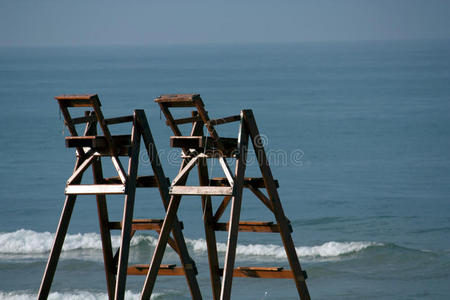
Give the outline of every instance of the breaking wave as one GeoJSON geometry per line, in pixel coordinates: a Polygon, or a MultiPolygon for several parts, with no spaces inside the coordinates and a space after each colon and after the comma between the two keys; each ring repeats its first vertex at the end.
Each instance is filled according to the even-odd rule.
{"type": "MultiPolygon", "coordinates": [[[[48,300],[107,300],[109,296],[105,293],[97,293],[86,291],[73,291],[71,292],[53,292],[49,294],[48,300]]],[[[24,292],[17,291],[11,292],[4,292],[0,291],[0,300],[8,299],[9,300],[33,300],[37,298],[37,294],[33,294],[24,292]]],[[[140,299],[140,294],[131,292],[132,291],[126,291],[125,295],[125,299],[129,300],[140,299]]],[[[154,293],[151,298],[155,300],[161,298],[162,294],[154,293]]]]}
{"type": "MultiPolygon", "coordinates": [[[[0,253],[7,254],[33,254],[49,252],[52,246],[54,234],[47,232],[37,232],[30,230],[21,229],[14,232],[6,233],[0,233],[0,253]]],[[[361,251],[372,246],[382,246],[383,244],[362,241],[358,242],[340,242],[330,241],[321,245],[313,246],[302,246],[296,248],[297,252],[300,257],[335,257],[361,251]]],[[[69,251],[85,249],[101,249],[100,235],[96,233],[79,233],[77,234],[68,234],[63,245],[63,251],[69,251]]],[[[237,249],[237,254],[241,256],[255,256],[281,258],[286,256],[283,247],[279,245],[267,244],[247,244],[249,245],[238,244],[237,249]]],[[[136,235],[132,240],[132,246],[137,246],[141,244],[151,246],[155,246],[157,241],[156,237],[145,235],[136,235]]],[[[203,239],[186,239],[187,245],[195,251],[206,253],[206,241],[203,239]]],[[[112,239],[113,248],[120,246],[120,236],[113,235],[112,239]]],[[[217,243],[218,252],[226,252],[226,243],[217,243]]]]}
{"type": "MultiPolygon", "coordinates": [[[[330,241],[332,242],[327,242],[321,245],[308,247],[304,246],[295,248],[299,257],[334,257],[360,251],[372,246],[381,246],[381,244],[370,242],[338,242],[330,241]]],[[[244,245],[238,244],[236,251],[237,255],[246,256],[269,256],[277,258],[281,258],[286,257],[284,247],[278,245],[268,244],[252,244],[244,245]]],[[[196,240],[187,240],[188,245],[191,245],[194,251],[207,251],[206,245],[206,241],[202,239],[196,240]]],[[[219,252],[226,252],[226,243],[217,243],[217,248],[219,252]]]]}

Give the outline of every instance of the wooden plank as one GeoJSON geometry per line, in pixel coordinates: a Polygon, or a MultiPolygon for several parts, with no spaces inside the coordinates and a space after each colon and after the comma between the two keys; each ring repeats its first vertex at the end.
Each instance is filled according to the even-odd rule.
{"type": "Polygon", "coordinates": [[[168,240],[171,229],[174,222],[179,205],[180,204],[181,196],[176,195],[171,197],[171,198],[159,237],[158,241],[151,260],[150,267],[145,280],[141,295],[141,299],[150,299],[159,269],[168,240]]]}
{"type": "MultiPolygon", "coordinates": [[[[185,275],[185,273],[184,268],[180,267],[176,267],[176,265],[160,265],[158,272],[158,275],[171,276],[181,276],[185,275]]],[[[127,274],[130,275],[147,275],[149,267],[149,265],[141,264],[137,265],[133,265],[129,267],[128,266],[127,274]]]]}
{"type": "MultiPolygon", "coordinates": [[[[38,299],[40,300],[47,299],[50,291],[51,286],[62,249],[64,241],[68,228],[76,200],[76,195],[68,195],[65,199],[64,205],[61,213],[54,239],[45,270],[42,279],[38,294],[38,299]]],[[[71,122],[71,118],[67,108],[60,104],[60,108],[64,116],[64,119],[68,122],[66,124],[71,134],[76,136],[77,132],[74,126],[71,122]]],[[[73,170],[78,169],[84,160],[84,156],[78,156],[73,170]]],[[[94,124],[88,123],[85,128],[84,135],[94,130],[94,124]]],[[[82,181],[82,176],[80,176],[73,182],[78,184],[82,181]]],[[[76,150],[80,152],[80,155],[85,153],[81,148],[76,150]]]]}
{"type": "Polygon", "coordinates": [[[229,203],[232,197],[230,196],[225,196],[223,200],[217,209],[215,214],[214,215],[213,219],[214,223],[217,223],[220,218],[223,214],[229,203]]]}
{"type": "Polygon", "coordinates": [[[230,169],[226,160],[224,157],[219,157],[219,161],[223,171],[228,181],[228,185],[232,187],[233,187],[234,183],[234,179],[230,169]]]}
{"type": "Polygon", "coordinates": [[[194,107],[196,102],[200,100],[201,102],[200,96],[197,94],[175,94],[173,95],[162,95],[154,100],[154,101],[167,107],[194,107]]]}
{"type": "Polygon", "coordinates": [[[127,177],[127,192],[125,197],[122,221],[121,242],[118,262],[115,291],[115,299],[124,299],[125,294],[128,263],[130,244],[132,233],[132,224],[133,216],[136,185],[136,181],[138,169],[141,136],[140,132],[136,126],[133,126],[131,139],[132,145],[132,154],[129,159],[127,177]]]}
{"type": "Polygon", "coordinates": [[[66,186],[65,193],[67,195],[86,195],[107,194],[124,194],[126,190],[125,185],[121,184],[85,184],[79,185],[74,184],[66,186]]]}
{"type": "Polygon", "coordinates": [[[204,137],[200,136],[171,136],[170,139],[170,147],[185,148],[195,148],[195,149],[203,147],[203,143],[204,137]]]}
{"type": "Polygon", "coordinates": [[[86,95],[64,95],[56,96],[55,99],[62,105],[66,107],[91,107],[95,104],[99,105],[97,106],[101,106],[100,102],[96,94],[88,94],[86,95]]]}
{"type": "MultiPolygon", "coordinates": [[[[198,116],[195,116],[191,117],[178,119],[174,119],[173,121],[174,123],[179,125],[180,124],[193,123],[199,121],[201,121],[201,118],[198,116]]],[[[170,126],[170,122],[168,119],[166,122],[166,125],[170,126]]]]}
{"type": "Polygon", "coordinates": [[[160,96],[154,100],[158,103],[161,102],[168,102],[187,101],[192,101],[200,99],[200,95],[198,94],[165,94],[160,96]]]}
{"type": "Polygon", "coordinates": [[[218,119],[214,119],[209,121],[209,125],[219,125],[232,122],[239,121],[241,120],[241,116],[239,115],[233,115],[235,116],[231,116],[218,119]]]}
{"type": "MultiPolygon", "coordinates": [[[[126,175],[122,165],[117,155],[118,154],[115,154],[111,156],[111,160],[118,174],[120,179],[123,184],[126,184],[127,180],[127,175],[126,175]]],[[[133,152],[130,153],[133,155],[133,152]]],[[[112,151],[114,151],[113,149],[112,151]]]]}
{"type": "Polygon", "coordinates": [[[229,195],[229,196],[233,195],[233,188],[229,187],[220,187],[200,186],[172,186],[168,192],[172,195],[198,195],[221,196],[225,196],[229,195]]]}
{"type": "MultiPolygon", "coordinates": [[[[169,188],[169,182],[165,176],[153,138],[147,119],[143,110],[135,110],[134,113],[137,119],[137,123],[141,131],[144,141],[148,156],[150,160],[152,168],[159,186],[160,195],[165,209],[167,209],[170,201],[169,188]]],[[[194,260],[189,255],[186,243],[182,231],[182,225],[178,220],[177,216],[175,215],[172,228],[172,234],[176,245],[171,245],[178,254],[185,272],[185,276],[193,299],[201,299],[201,292],[196,277],[197,271],[194,260]]],[[[181,180],[179,184],[184,184],[185,180],[181,180]]],[[[183,160],[182,169],[186,160],[183,160]]],[[[167,241],[170,242],[170,236],[167,241]]],[[[162,232],[158,231],[159,235],[162,232]]],[[[177,128],[175,123],[174,126],[177,128]]]]}
{"type": "Polygon", "coordinates": [[[105,123],[108,125],[118,124],[123,123],[129,122],[133,122],[133,116],[131,115],[127,115],[129,116],[125,116],[112,118],[105,119],[105,123]]]}
{"type": "MultiPolygon", "coordinates": [[[[265,278],[292,279],[293,275],[291,270],[285,270],[281,267],[271,267],[267,268],[261,267],[239,267],[233,270],[233,277],[240,277],[261,278],[265,278]]],[[[219,269],[219,274],[223,274],[223,269],[219,269]]]]}
{"type": "Polygon", "coordinates": [[[168,108],[168,107],[165,106],[164,103],[159,103],[160,109],[163,113],[166,119],[169,123],[169,125],[176,136],[181,136],[182,134],[175,121],[173,117],[168,108]]]}
{"type": "MultiPolygon", "coordinates": [[[[249,185],[251,185],[256,188],[265,188],[264,179],[261,177],[245,177],[244,180],[244,187],[249,189],[249,185]]],[[[212,186],[224,186],[228,185],[228,183],[227,178],[223,177],[215,177],[211,179],[209,184],[212,186]]],[[[275,184],[277,188],[279,187],[278,180],[275,180],[275,184]]]]}
{"type": "Polygon", "coordinates": [[[218,141],[215,141],[211,138],[200,136],[170,136],[170,146],[178,148],[184,148],[204,150],[211,150],[219,148],[219,141],[227,151],[223,150],[223,151],[228,152],[235,150],[237,146],[237,138],[218,138],[218,141]]]}
{"type": "Polygon", "coordinates": [[[75,118],[72,118],[72,123],[75,124],[80,124],[90,122],[96,121],[97,120],[95,116],[94,115],[91,115],[87,116],[75,118]]]}
{"type": "Polygon", "coordinates": [[[242,199],[242,195],[246,165],[248,142],[248,134],[246,126],[242,118],[240,125],[238,141],[238,151],[239,155],[236,161],[235,178],[234,195],[232,200],[230,218],[230,224],[228,232],[228,237],[227,250],[225,256],[224,269],[222,282],[220,300],[229,300],[231,297],[232,281],[233,275],[237,243],[239,224],[240,214],[242,199]]]}
{"type": "MultiPolygon", "coordinates": [[[[138,176],[137,178],[137,182],[136,187],[141,188],[153,188],[158,187],[158,182],[155,177],[156,176],[149,175],[145,175],[147,176],[138,176]]],[[[121,183],[120,178],[118,176],[114,177],[104,178],[103,182],[109,184],[114,184],[121,183]]],[[[169,181],[169,178],[166,178],[167,181],[169,181]]]]}
{"type": "MultiPolygon", "coordinates": [[[[97,208],[102,246],[102,251],[104,260],[105,274],[109,299],[111,300],[114,299],[115,283],[116,279],[115,274],[116,269],[116,265],[114,261],[111,238],[110,230],[109,225],[109,220],[107,204],[105,195],[96,195],[97,208]]],[[[92,163],[92,168],[94,180],[94,184],[102,183],[103,176],[103,172],[100,158],[92,163]]],[[[93,128],[96,134],[96,125],[93,128]]]]}
{"type": "MultiPolygon", "coordinates": [[[[213,227],[213,213],[211,200],[211,196],[202,196],[203,221],[207,246],[209,266],[213,297],[214,300],[220,300],[220,277],[217,273],[219,266],[216,237],[213,227]]],[[[198,164],[198,169],[199,181],[200,185],[208,184],[209,178],[206,158],[200,158],[198,164]]]]}
{"type": "MultiPolygon", "coordinates": [[[[107,147],[110,149],[111,159],[116,170],[124,185],[126,181],[126,176],[125,171],[117,155],[117,151],[112,137],[109,129],[106,124],[105,119],[101,110],[100,109],[100,105],[99,101],[93,103],[93,108],[99,124],[107,143],[107,147]]],[[[94,97],[98,100],[97,96],[94,97]]]]}
{"type": "MultiPolygon", "coordinates": [[[[248,222],[240,221],[239,224],[239,232],[268,232],[272,233],[275,232],[279,232],[279,230],[278,225],[274,224],[272,223],[274,222],[248,222]]],[[[212,227],[217,231],[228,231],[229,229],[229,223],[217,223],[212,227]]]]}
{"type": "Polygon", "coordinates": [[[57,100],[91,100],[96,97],[97,97],[97,94],[77,94],[73,95],[60,95],[53,97],[57,100]]]}
{"type": "Polygon", "coordinates": [[[304,273],[301,267],[290,232],[289,225],[283,210],[275,183],[264,148],[258,137],[260,136],[256,121],[251,110],[243,110],[242,113],[250,134],[251,139],[255,152],[261,172],[263,176],[268,195],[272,203],[276,220],[279,225],[282,240],[293,275],[294,281],[301,300],[309,300],[310,298],[309,292],[305,280],[304,273]]]}
{"type": "Polygon", "coordinates": [[[69,185],[82,175],[85,170],[89,167],[96,158],[96,156],[90,153],[94,152],[93,151],[89,151],[87,155],[91,154],[91,155],[86,158],[83,162],[74,172],[69,178],[66,183],[68,185],[69,185]]]}
{"type": "MultiPolygon", "coordinates": [[[[163,220],[161,219],[133,219],[132,224],[132,230],[160,230],[162,226],[163,220]]],[[[113,230],[118,230],[122,229],[122,223],[120,222],[109,222],[109,228],[113,230]]],[[[179,222],[181,229],[183,229],[183,223],[179,222]]]]}
{"type": "MultiPolygon", "coordinates": [[[[66,147],[70,148],[73,147],[89,147],[96,148],[107,147],[108,144],[106,138],[103,136],[69,136],[65,138],[66,147]]],[[[131,145],[131,135],[116,135],[112,136],[115,146],[120,147],[127,146],[131,145]]]]}
{"type": "Polygon", "coordinates": [[[266,207],[274,213],[274,210],[272,202],[262,192],[257,188],[250,184],[248,187],[266,207]]]}
{"type": "MultiPolygon", "coordinates": [[[[186,179],[190,171],[195,165],[198,159],[198,157],[194,157],[184,166],[182,170],[180,170],[176,177],[173,179],[172,184],[172,185],[176,185],[179,181],[186,179]]],[[[170,194],[170,191],[169,192],[170,194]]]]}

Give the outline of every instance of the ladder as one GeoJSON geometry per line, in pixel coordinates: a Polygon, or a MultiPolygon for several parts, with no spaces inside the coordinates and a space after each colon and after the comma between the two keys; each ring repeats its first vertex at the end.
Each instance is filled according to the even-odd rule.
{"type": "Polygon", "coordinates": [[[173,180],[170,189],[170,201],[155,250],[153,254],[142,292],[142,299],[149,299],[153,289],[172,225],[175,221],[178,208],[183,195],[194,195],[201,196],[213,298],[214,300],[230,300],[233,277],[280,278],[293,278],[301,300],[311,299],[306,284],[306,272],[302,271],[291,234],[292,228],[284,213],[277,190],[279,181],[274,180],[254,116],[251,110],[244,110],[238,115],[217,119],[210,119],[199,94],[178,94],[176,95],[164,95],[155,99],[166,118],[166,124],[172,129],[174,136],[170,137],[170,145],[181,149],[182,161],[179,173],[173,180]],[[291,270],[286,270],[280,267],[235,267],[235,260],[238,232],[268,232],[280,234],[291,270]],[[248,188],[274,215],[276,222],[254,221],[241,221],[240,216],[243,188],[248,188]],[[247,153],[250,141],[254,149],[262,177],[245,177],[247,153]],[[215,231],[228,231],[228,242],[223,269],[219,265],[215,231]],[[231,122],[240,122],[238,138],[221,138],[214,127],[231,122]],[[209,179],[207,162],[210,158],[218,159],[225,177],[209,179]],[[188,175],[197,164],[199,179],[199,186],[186,186],[188,175]],[[170,110],[179,108],[193,109],[189,117],[175,119],[170,110]],[[229,222],[224,223],[219,221],[230,202],[231,206],[229,222]],[[211,196],[220,196],[224,197],[217,209],[213,210],[211,196]],[[192,124],[190,135],[183,135],[180,129],[181,124],[192,124]],[[235,170],[231,171],[227,158],[235,158],[235,170]],[[260,190],[265,188],[267,196],[260,190]],[[208,134],[204,135],[204,127],[208,134]]]}
{"type": "MultiPolygon", "coordinates": [[[[66,196],[53,244],[42,280],[38,296],[39,299],[46,299],[49,293],[71,217],[77,195],[95,195],[96,199],[100,230],[108,295],[110,299],[124,299],[127,275],[146,275],[149,265],[138,265],[128,266],[128,260],[130,248],[130,241],[137,230],[153,230],[159,233],[163,225],[163,220],[153,219],[133,219],[133,213],[136,188],[158,188],[165,208],[169,206],[169,180],[165,177],[147,119],[143,110],[134,110],[133,115],[105,119],[100,108],[101,104],[97,95],[65,95],[55,97],[59,106],[70,135],[65,138],[66,147],[75,148],[77,157],[73,173],[67,181],[65,192],[66,196]],[[119,194],[125,195],[122,221],[109,221],[106,195],[119,194]],[[152,168],[154,176],[138,176],[138,168],[141,139],[143,140],[152,168]],[[118,176],[105,178],[103,174],[101,157],[110,157],[118,176]],[[130,135],[112,135],[109,128],[111,124],[132,123],[130,135]],[[111,230],[121,230],[121,241],[119,249],[114,254],[111,242],[111,230]],[[83,173],[92,166],[93,178],[93,184],[81,184],[83,173]],[[68,108],[90,109],[80,117],[72,118],[68,108]],[[119,157],[128,157],[128,170],[125,170],[119,157]],[[84,135],[79,135],[76,128],[77,124],[84,124],[84,135]],[[97,124],[100,128],[103,135],[98,135],[97,124]]],[[[194,261],[189,255],[182,231],[182,224],[175,216],[172,220],[170,229],[172,236],[167,235],[165,239],[180,257],[181,267],[173,265],[159,265],[159,275],[185,275],[193,299],[201,299],[200,289],[196,277],[197,272],[194,261]]]]}

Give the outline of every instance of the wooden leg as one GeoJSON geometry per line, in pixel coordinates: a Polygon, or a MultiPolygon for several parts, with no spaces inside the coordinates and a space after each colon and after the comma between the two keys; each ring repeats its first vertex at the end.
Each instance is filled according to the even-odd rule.
{"type": "MultiPolygon", "coordinates": [[[[105,195],[97,195],[96,197],[99,222],[103,253],[105,272],[108,294],[110,300],[114,299],[115,285],[115,280],[116,266],[114,262],[113,253],[111,242],[111,236],[109,226],[109,221],[106,197],[105,195]]],[[[93,162],[92,166],[94,179],[94,184],[100,184],[103,179],[103,175],[101,161],[100,156],[93,162]]]]}
{"type": "MultiPolygon", "coordinates": [[[[163,170],[151,131],[147,119],[143,110],[136,110],[135,113],[144,141],[148,156],[150,160],[154,174],[157,180],[163,204],[167,211],[170,199],[169,192],[169,185],[163,170]]],[[[185,271],[185,276],[193,299],[201,299],[201,292],[196,277],[197,272],[194,260],[189,255],[180,224],[176,215],[172,229],[172,233],[181,262],[185,271]]],[[[183,163],[182,168],[185,167],[183,163]]]]}
{"type": "Polygon", "coordinates": [[[128,177],[126,189],[127,194],[125,198],[124,211],[122,221],[122,226],[121,241],[118,264],[115,291],[115,300],[124,299],[126,285],[126,281],[128,262],[130,244],[132,233],[132,225],[135,195],[139,156],[140,142],[141,136],[135,125],[132,132],[132,155],[129,160],[128,171],[128,177]]]}
{"type": "Polygon", "coordinates": [[[150,299],[161,263],[165,250],[167,243],[175,218],[180,202],[182,196],[176,195],[178,196],[172,196],[167,210],[166,216],[164,220],[156,247],[154,251],[150,266],[145,281],[143,289],[141,295],[141,299],[150,299]]]}
{"type": "Polygon", "coordinates": [[[273,206],[275,217],[279,226],[279,229],[284,246],[294,279],[299,295],[302,300],[309,300],[310,298],[309,292],[307,288],[306,283],[291,235],[289,225],[285,216],[276,187],[263,146],[258,139],[259,133],[253,114],[251,110],[244,110],[243,112],[245,121],[247,125],[255,152],[268,194],[273,206]]]}
{"type": "MultiPolygon", "coordinates": [[[[208,254],[208,257],[210,269],[210,275],[212,288],[213,298],[215,300],[220,300],[220,284],[219,263],[217,249],[216,239],[215,232],[213,229],[213,213],[211,200],[211,196],[202,196],[203,217],[208,254]]],[[[200,185],[204,186],[209,184],[208,173],[207,167],[206,158],[200,158],[198,167],[199,173],[199,179],[200,185]]]]}
{"type": "Polygon", "coordinates": [[[56,269],[62,248],[64,241],[68,228],[76,199],[76,195],[68,195],[66,197],[64,206],[61,215],[53,244],[46,267],[38,295],[38,299],[47,299],[56,269]]]}
{"type": "MultiPolygon", "coordinates": [[[[77,195],[69,195],[66,196],[64,205],[55,235],[54,243],[53,244],[44,273],[41,284],[38,296],[38,299],[47,299],[49,293],[56,269],[64,241],[68,228],[72,214],[76,199],[77,195]]],[[[79,157],[76,162],[74,169],[74,173],[78,169],[85,159],[85,157],[79,157]]],[[[81,174],[77,179],[73,181],[73,184],[78,184],[81,182],[82,176],[81,174]]],[[[85,133],[89,130],[90,127],[89,124],[86,128],[85,133]]]]}
{"type": "Polygon", "coordinates": [[[224,266],[224,270],[222,282],[221,295],[220,300],[229,300],[231,297],[231,292],[234,267],[237,242],[242,197],[242,193],[244,182],[244,177],[246,165],[246,159],[248,143],[248,133],[245,124],[241,121],[239,137],[238,138],[238,158],[236,162],[234,189],[234,195],[232,201],[231,207],[230,222],[228,234],[228,240],[227,249],[224,266]]]}

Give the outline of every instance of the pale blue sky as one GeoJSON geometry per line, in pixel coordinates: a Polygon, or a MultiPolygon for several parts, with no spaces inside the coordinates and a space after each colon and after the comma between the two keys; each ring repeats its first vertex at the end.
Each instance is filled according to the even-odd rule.
{"type": "Polygon", "coordinates": [[[450,39],[450,1],[438,0],[295,0],[216,1],[212,0],[158,1],[148,0],[144,1],[48,0],[0,0],[0,46],[38,46],[118,45],[183,44],[262,42],[286,42],[348,40],[413,39],[450,39]]]}

